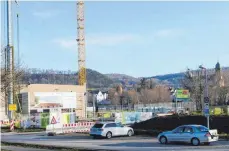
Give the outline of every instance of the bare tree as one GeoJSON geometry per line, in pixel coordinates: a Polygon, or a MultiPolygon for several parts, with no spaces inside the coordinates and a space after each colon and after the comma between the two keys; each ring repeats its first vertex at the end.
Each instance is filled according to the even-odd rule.
{"type": "Polygon", "coordinates": [[[19,64],[18,65],[13,67],[13,76],[11,80],[10,75],[10,73],[8,69],[7,71],[6,62],[6,52],[4,48],[2,48],[1,51],[2,66],[1,67],[1,107],[5,106],[7,111],[7,109],[8,99],[8,93],[9,87],[11,82],[13,82],[13,92],[14,98],[13,102],[19,106],[20,107],[19,101],[18,98],[18,94],[22,88],[22,80],[25,74],[25,69],[21,67],[23,66],[19,64]]]}

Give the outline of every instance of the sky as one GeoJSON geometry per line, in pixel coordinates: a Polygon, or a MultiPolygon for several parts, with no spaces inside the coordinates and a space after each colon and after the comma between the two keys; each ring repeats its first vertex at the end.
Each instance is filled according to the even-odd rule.
{"type": "MultiPolygon", "coordinates": [[[[86,45],[86,67],[102,73],[118,73],[130,75],[136,77],[161,75],[164,74],[182,72],[188,68],[195,69],[201,64],[208,68],[213,68],[218,60],[222,66],[229,66],[229,2],[127,2],[122,2],[85,2],[85,23],[86,45]]],[[[20,58],[25,66],[34,68],[78,71],[78,58],[76,38],[77,34],[76,7],[76,3],[71,1],[63,2],[24,2],[20,1],[18,6],[14,5],[13,9],[14,17],[19,11],[20,23],[20,58]]],[[[13,44],[17,45],[16,39],[13,44]]],[[[14,18],[15,25],[16,27],[16,19],[14,18]]]]}

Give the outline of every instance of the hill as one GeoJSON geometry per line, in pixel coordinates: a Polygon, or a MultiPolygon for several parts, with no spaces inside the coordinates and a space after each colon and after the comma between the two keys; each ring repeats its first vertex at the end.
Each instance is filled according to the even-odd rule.
{"type": "Polygon", "coordinates": [[[112,73],[114,74],[104,74],[107,76],[111,79],[116,83],[121,83],[127,85],[133,85],[140,82],[140,79],[138,78],[133,77],[128,75],[122,74],[112,73]]]}
{"type": "MultiPolygon", "coordinates": [[[[23,83],[38,84],[77,84],[78,82],[78,74],[77,72],[67,71],[55,71],[51,69],[49,70],[33,69],[29,69],[25,71],[26,73],[23,79],[23,83]]],[[[140,78],[136,78],[128,75],[115,73],[111,74],[102,74],[96,71],[91,69],[87,69],[87,87],[90,88],[107,88],[112,86],[118,83],[122,83],[123,85],[128,87],[132,87],[135,85],[140,83],[140,78]]],[[[149,77],[145,77],[148,79],[153,78],[156,83],[170,85],[174,87],[176,87],[180,85],[180,81],[183,77],[185,73],[173,73],[175,74],[170,74],[160,75],[149,77]]],[[[224,72],[229,72],[229,67],[223,67],[222,70],[224,72]]],[[[210,74],[214,74],[215,70],[213,69],[208,69],[208,73],[210,74]]],[[[193,70],[191,73],[196,74],[198,70],[193,70]]]]}
{"type": "MultiPolygon", "coordinates": [[[[29,69],[24,72],[26,73],[23,79],[23,83],[26,84],[28,83],[33,84],[75,84],[73,85],[78,84],[78,73],[70,71],[61,71],[47,70],[33,69],[29,69]]],[[[104,88],[110,87],[113,83],[114,85],[114,81],[105,75],[91,69],[87,69],[86,71],[87,75],[87,87],[90,88],[95,88],[106,87],[104,88]]]]}
{"type": "MultiPolygon", "coordinates": [[[[151,77],[159,80],[161,81],[159,82],[163,82],[167,81],[170,84],[176,87],[180,85],[180,81],[184,76],[185,73],[183,72],[184,73],[180,73],[168,74],[155,76],[151,77]]],[[[215,69],[213,68],[211,69],[207,69],[207,73],[210,75],[214,74],[215,73],[215,69]]],[[[220,70],[223,72],[229,72],[229,67],[224,67],[220,70]]],[[[200,70],[193,70],[191,71],[193,75],[197,75],[197,72],[200,70]]]]}

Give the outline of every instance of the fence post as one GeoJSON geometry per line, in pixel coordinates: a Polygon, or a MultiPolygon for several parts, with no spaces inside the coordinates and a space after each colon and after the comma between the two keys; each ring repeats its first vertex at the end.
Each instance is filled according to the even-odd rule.
{"type": "Polygon", "coordinates": [[[10,125],[10,131],[13,132],[14,130],[14,120],[11,120],[10,125]]]}

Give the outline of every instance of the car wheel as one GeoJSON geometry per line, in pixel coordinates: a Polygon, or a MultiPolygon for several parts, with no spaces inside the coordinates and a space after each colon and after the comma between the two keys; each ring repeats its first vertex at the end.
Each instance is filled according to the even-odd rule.
{"type": "Polygon", "coordinates": [[[109,131],[106,135],[106,138],[109,139],[112,137],[112,133],[110,132],[109,131]]]}
{"type": "Polygon", "coordinates": [[[161,136],[159,140],[161,144],[167,144],[167,138],[165,136],[161,136]]]}
{"type": "Polygon", "coordinates": [[[127,136],[131,137],[133,134],[132,130],[129,130],[127,134],[127,136]]]}
{"type": "Polygon", "coordinates": [[[191,143],[193,146],[198,146],[200,143],[199,139],[197,138],[192,138],[191,143]]]}
{"type": "Polygon", "coordinates": [[[204,145],[210,145],[210,142],[205,142],[204,145]]]}

